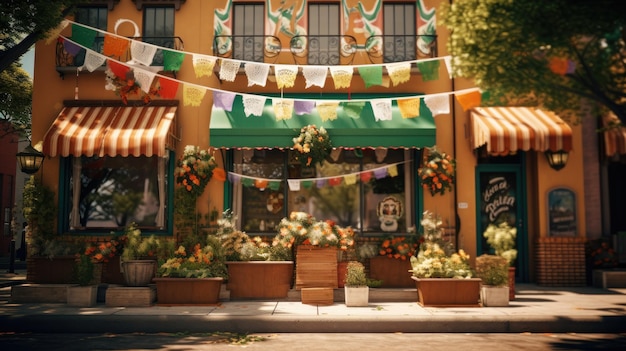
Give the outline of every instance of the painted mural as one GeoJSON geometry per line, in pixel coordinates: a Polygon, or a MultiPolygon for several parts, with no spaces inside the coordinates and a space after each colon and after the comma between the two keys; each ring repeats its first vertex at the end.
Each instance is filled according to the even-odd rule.
{"type": "MultiPolygon", "coordinates": [[[[275,36],[280,42],[283,48],[289,48],[292,36],[307,36],[307,31],[308,23],[306,15],[306,0],[266,0],[266,7],[267,13],[265,34],[275,36]]],[[[303,47],[307,46],[303,42],[303,47]]]]}
{"type": "Polygon", "coordinates": [[[214,25],[215,47],[215,54],[227,57],[232,50],[232,38],[230,37],[232,34],[232,18],[231,16],[232,0],[225,0],[225,6],[222,8],[216,8],[214,11],[214,25]]]}
{"type": "Polygon", "coordinates": [[[419,35],[417,44],[418,52],[418,57],[423,56],[430,56],[434,46],[436,45],[436,15],[435,8],[426,9],[423,0],[417,0],[417,34],[419,35]]]}
{"type": "Polygon", "coordinates": [[[382,37],[376,37],[382,35],[382,12],[381,14],[382,1],[369,1],[369,7],[363,6],[363,1],[357,0],[342,0],[342,14],[341,23],[343,35],[355,37],[358,49],[364,49],[368,51],[382,51],[382,37]]]}

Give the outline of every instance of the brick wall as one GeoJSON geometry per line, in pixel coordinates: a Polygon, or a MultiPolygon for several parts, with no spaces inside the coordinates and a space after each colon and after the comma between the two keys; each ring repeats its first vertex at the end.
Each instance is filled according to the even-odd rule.
{"type": "Polygon", "coordinates": [[[585,239],[580,237],[541,237],[536,243],[536,281],[538,285],[551,286],[586,286],[585,249],[585,239]]]}

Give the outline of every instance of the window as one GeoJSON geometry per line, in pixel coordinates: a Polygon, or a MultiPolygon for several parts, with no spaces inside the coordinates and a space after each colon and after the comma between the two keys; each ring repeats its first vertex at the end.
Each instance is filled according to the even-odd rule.
{"type": "MultiPolygon", "coordinates": [[[[174,7],[150,7],[146,6],[144,10],[143,33],[143,40],[144,42],[167,48],[176,48],[176,44],[174,36],[174,7]]],[[[163,66],[163,54],[161,49],[158,49],[153,60],[153,65],[159,66],[163,66]]]]}
{"type": "MultiPolygon", "coordinates": [[[[108,12],[106,7],[78,7],[75,14],[75,21],[78,23],[84,24],[91,27],[105,31],[107,30],[107,20],[108,12]]],[[[97,32],[97,35],[94,41],[94,46],[92,49],[97,52],[103,52],[104,36],[103,32],[97,32]]],[[[83,66],[86,53],[85,49],[81,49],[79,53],[74,57],[74,66],[83,66]]]]}
{"type": "Polygon", "coordinates": [[[156,157],[84,157],[66,158],[66,164],[71,165],[66,185],[70,195],[66,202],[70,230],[108,230],[122,228],[133,222],[137,223],[140,228],[162,230],[167,226],[165,213],[168,198],[166,189],[169,182],[168,159],[156,157]]]}
{"type": "Polygon", "coordinates": [[[350,226],[364,234],[404,233],[414,225],[414,183],[415,173],[410,165],[417,155],[415,150],[385,149],[374,150],[370,149],[342,150],[334,157],[335,161],[325,161],[323,165],[315,168],[303,168],[290,151],[273,149],[241,150],[233,151],[233,172],[242,175],[241,182],[236,182],[233,186],[233,202],[231,207],[239,217],[239,226],[246,232],[274,235],[279,221],[293,211],[299,211],[311,214],[319,220],[332,220],[342,226],[350,226]],[[256,179],[282,179],[278,186],[261,189],[254,184],[256,179]],[[313,177],[313,181],[301,181],[299,190],[289,188],[288,179],[305,179],[313,177]],[[355,182],[346,181],[346,175],[352,178],[355,182]]]}
{"type": "Polygon", "coordinates": [[[384,62],[396,62],[414,60],[416,59],[416,47],[417,43],[416,26],[416,22],[415,18],[416,14],[415,3],[394,3],[390,4],[384,4],[383,13],[383,27],[383,48],[384,62]]]}
{"type": "Polygon", "coordinates": [[[336,65],[340,64],[340,48],[341,40],[339,26],[339,4],[310,4],[308,19],[309,23],[308,48],[308,64],[313,65],[336,65]]]}
{"type": "Polygon", "coordinates": [[[259,62],[264,62],[264,53],[265,39],[264,30],[265,16],[263,4],[241,4],[235,3],[233,6],[233,30],[232,58],[240,60],[259,62]]]}

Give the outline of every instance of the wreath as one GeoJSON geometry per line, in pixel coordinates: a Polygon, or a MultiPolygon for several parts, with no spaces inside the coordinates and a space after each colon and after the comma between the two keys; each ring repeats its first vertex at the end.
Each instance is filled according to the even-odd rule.
{"type": "Polygon", "coordinates": [[[422,166],[418,170],[418,175],[423,188],[429,190],[432,196],[438,193],[442,195],[445,194],[446,190],[451,191],[455,180],[455,175],[456,161],[449,155],[444,152],[439,152],[436,148],[427,149],[422,166]]]}
{"type": "Polygon", "coordinates": [[[297,137],[293,138],[293,148],[297,153],[297,158],[301,163],[303,167],[312,167],[319,163],[322,164],[325,159],[330,153],[332,149],[332,145],[326,129],[323,127],[318,128],[314,125],[308,125],[300,129],[300,133],[297,137]]]}

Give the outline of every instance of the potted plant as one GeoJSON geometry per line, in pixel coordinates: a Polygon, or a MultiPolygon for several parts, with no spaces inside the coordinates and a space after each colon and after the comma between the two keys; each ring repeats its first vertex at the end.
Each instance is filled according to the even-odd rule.
{"type": "Polygon", "coordinates": [[[140,230],[135,223],[131,223],[125,230],[123,237],[125,241],[121,256],[121,261],[122,271],[126,285],[136,287],[147,286],[151,283],[156,271],[156,255],[160,245],[159,240],[153,235],[147,237],[143,237],[140,230]]]}
{"type": "Polygon", "coordinates": [[[380,243],[374,256],[370,258],[370,277],[378,280],[382,280],[382,287],[387,288],[405,288],[414,286],[414,282],[406,273],[411,269],[410,258],[416,255],[418,247],[418,236],[414,233],[408,233],[404,235],[390,235],[384,238],[380,243]]]}
{"type": "Polygon", "coordinates": [[[228,275],[224,258],[222,252],[220,239],[213,235],[194,234],[187,237],[178,244],[169,242],[164,249],[168,254],[160,263],[155,280],[157,291],[157,303],[161,305],[213,305],[218,303],[222,282],[228,275]]]}
{"type": "Polygon", "coordinates": [[[78,254],[76,256],[73,273],[73,277],[78,286],[68,286],[67,291],[67,304],[71,306],[89,307],[95,305],[97,298],[97,285],[94,284],[94,263],[89,255],[85,254],[78,254]]]}
{"type": "Polygon", "coordinates": [[[481,292],[481,299],[483,306],[492,307],[504,307],[509,305],[508,272],[508,261],[502,256],[484,254],[476,258],[476,276],[482,279],[481,292]]]}
{"type": "Polygon", "coordinates": [[[469,256],[462,250],[456,252],[452,244],[443,238],[442,222],[440,218],[435,218],[430,212],[425,211],[421,223],[423,230],[423,241],[420,245],[418,254],[410,259],[412,267],[412,277],[416,282],[419,303],[423,306],[480,306],[480,278],[473,278],[474,274],[469,264],[469,256]]]}
{"type": "Polygon", "coordinates": [[[350,261],[347,266],[347,270],[345,278],[345,284],[344,289],[346,306],[351,307],[363,307],[368,306],[369,298],[369,288],[367,284],[367,278],[365,272],[365,268],[363,264],[357,261],[350,261]]]}
{"type": "Polygon", "coordinates": [[[517,229],[509,225],[508,221],[504,221],[498,224],[490,224],[483,234],[491,248],[495,251],[495,254],[506,259],[508,263],[508,273],[509,299],[512,300],[515,298],[515,269],[514,265],[517,254],[516,248],[515,250],[517,229]]]}
{"type": "Polygon", "coordinates": [[[293,262],[290,258],[290,250],[281,246],[272,246],[259,236],[251,238],[244,232],[237,229],[236,224],[237,217],[228,209],[223,213],[223,217],[217,221],[218,227],[217,235],[220,239],[228,270],[228,287],[231,299],[244,298],[262,299],[287,297],[293,278],[293,262]]]}

